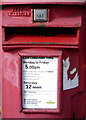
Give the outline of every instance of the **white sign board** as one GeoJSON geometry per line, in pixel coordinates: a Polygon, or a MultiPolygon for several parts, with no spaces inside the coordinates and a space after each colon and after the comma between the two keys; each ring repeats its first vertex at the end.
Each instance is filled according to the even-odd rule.
{"type": "Polygon", "coordinates": [[[56,57],[22,57],[22,94],[23,108],[29,108],[46,109],[57,109],[57,87],[58,71],[58,58],[56,57]]]}

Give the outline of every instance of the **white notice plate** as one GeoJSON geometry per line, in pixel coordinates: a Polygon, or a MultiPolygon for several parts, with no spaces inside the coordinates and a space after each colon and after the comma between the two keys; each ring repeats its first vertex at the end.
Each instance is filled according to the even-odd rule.
{"type": "Polygon", "coordinates": [[[22,57],[22,94],[23,108],[29,108],[46,109],[57,109],[57,86],[58,70],[58,58],[56,57],[22,57]]]}

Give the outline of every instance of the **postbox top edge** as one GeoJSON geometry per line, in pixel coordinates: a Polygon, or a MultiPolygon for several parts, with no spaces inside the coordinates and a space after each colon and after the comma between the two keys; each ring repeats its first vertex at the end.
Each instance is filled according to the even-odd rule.
{"type": "Polygon", "coordinates": [[[44,1],[36,0],[38,1],[31,0],[28,2],[24,1],[26,2],[13,2],[15,1],[11,2],[10,1],[10,0],[8,1],[10,2],[5,1],[7,2],[0,2],[0,5],[17,5],[15,4],[19,5],[18,4],[22,5],[25,4],[23,5],[28,4],[52,4],[65,5],[86,5],[86,1],[84,0],[78,0],[80,1],[76,0],[76,1],[73,0],[73,2],[71,1],[69,2],[68,0],[67,2],[63,0],[61,1],[57,0],[53,1],[46,1],[42,0],[44,1]]]}

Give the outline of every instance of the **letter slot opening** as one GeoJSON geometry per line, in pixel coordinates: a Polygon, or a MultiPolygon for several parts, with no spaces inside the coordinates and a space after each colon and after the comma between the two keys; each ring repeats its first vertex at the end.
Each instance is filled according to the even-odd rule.
{"type": "Polygon", "coordinates": [[[22,28],[16,27],[18,28],[12,27],[7,27],[9,28],[5,28],[5,40],[3,45],[7,44],[11,44],[9,45],[14,44],[14,45],[17,44],[17,45],[24,44],[49,44],[64,45],[78,45],[79,42],[78,37],[78,29],[76,28],[64,28],[50,27],[44,28],[46,27],[20,27],[22,28]]]}

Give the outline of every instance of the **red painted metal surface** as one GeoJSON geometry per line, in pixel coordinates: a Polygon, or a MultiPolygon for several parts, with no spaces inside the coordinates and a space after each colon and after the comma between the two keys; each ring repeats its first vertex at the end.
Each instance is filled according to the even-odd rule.
{"type": "Polygon", "coordinates": [[[48,20],[49,22],[42,23],[44,22],[34,23],[33,25],[33,16],[32,9],[35,8],[39,8],[39,6],[37,5],[30,6],[30,5],[26,7],[22,6],[23,5],[19,6],[17,6],[13,5],[15,6],[11,6],[9,7],[3,6],[3,13],[2,13],[4,18],[2,22],[2,25],[8,27],[6,26],[11,27],[26,27],[24,26],[29,27],[80,27],[81,25],[81,13],[79,12],[81,8],[76,6],[76,7],[73,6],[73,10],[72,7],[72,6],[66,6],[52,5],[54,6],[47,5],[43,7],[43,5],[40,5],[40,8],[46,8],[50,9],[50,20],[48,20]],[[22,8],[25,15],[25,12],[29,12],[30,16],[28,17],[29,16],[24,17],[23,15],[18,17],[18,15],[15,15],[20,13],[18,11],[14,12],[13,9],[15,10],[16,8],[20,8],[20,9],[22,8]],[[57,11],[57,12],[54,11],[58,10],[57,11]],[[9,14],[10,12],[11,16],[9,14]],[[14,16],[12,15],[15,14],[14,16]],[[70,10],[72,9],[72,11],[70,10]]]}
{"type": "Polygon", "coordinates": [[[9,5],[22,4],[58,4],[62,5],[60,4],[67,5],[86,5],[86,4],[85,0],[66,0],[68,1],[62,0],[50,0],[52,1],[48,0],[47,1],[45,0],[41,0],[43,1],[37,0],[33,1],[35,0],[28,0],[30,1],[26,0],[24,2],[20,0],[14,1],[16,0],[3,0],[2,4],[5,5],[9,5]]]}
{"type": "Polygon", "coordinates": [[[85,115],[85,97],[86,93],[85,88],[86,84],[85,81],[86,77],[85,72],[86,72],[85,51],[86,51],[85,44],[85,34],[86,16],[84,12],[85,10],[86,12],[86,7],[76,5],[76,4],[71,6],[71,5],[58,4],[52,5],[48,4],[42,5],[35,5],[35,3],[32,5],[13,5],[9,5],[7,6],[3,5],[2,15],[3,19],[2,24],[3,29],[2,50],[2,105],[2,118],[70,118],[81,118],[83,119],[85,115]],[[59,74],[58,72],[59,81],[58,85],[59,87],[58,100],[59,106],[59,110],[57,114],[56,111],[51,111],[49,109],[47,113],[45,110],[41,110],[41,109],[36,112],[34,109],[30,111],[30,109],[22,109],[22,99],[21,101],[22,93],[22,85],[21,83],[22,77],[21,56],[60,56],[59,63],[59,74]],[[33,22],[33,8],[48,8],[48,20],[49,18],[48,22],[44,22],[36,23],[33,22]],[[68,65],[69,65],[69,69],[67,70],[68,80],[73,80],[78,70],[79,80],[79,85],[76,87],[65,90],[63,89],[64,85],[63,76],[64,68],[68,65]],[[18,8],[23,8],[23,10],[24,14],[22,16],[18,8]],[[19,16],[16,15],[17,11],[19,15],[19,16]],[[65,64],[62,64],[64,60],[65,64]],[[75,67],[75,71],[71,71],[74,69],[75,67]],[[69,60],[68,63],[65,61],[69,60]]]}

